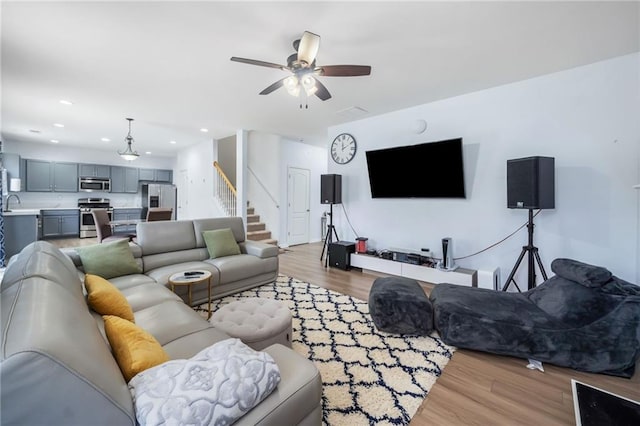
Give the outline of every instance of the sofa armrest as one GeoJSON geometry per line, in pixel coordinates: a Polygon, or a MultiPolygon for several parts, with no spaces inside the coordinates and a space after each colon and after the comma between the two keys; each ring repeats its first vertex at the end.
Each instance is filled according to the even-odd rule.
{"type": "Polygon", "coordinates": [[[244,242],[240,242],[239,245],[242,253],[264,258],[277,257],[279,252],[279,248],[273,245],[249,240],[245,240],[244,242]]]}

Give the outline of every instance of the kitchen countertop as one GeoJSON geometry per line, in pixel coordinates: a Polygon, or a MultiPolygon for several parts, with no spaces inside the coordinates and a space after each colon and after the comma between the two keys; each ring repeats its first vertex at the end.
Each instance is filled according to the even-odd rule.
{"type": "Polygon", "coordinates": [[[35,215],[40,215],[40,209],[13,209],[10,211],[4,211],[2,212],[3,216],[14,216],[35,215]]]}
{"type": "Polygon", "coordinates": [[[142,209],[142,207],[136,206],[113,206],[111,207],[115,210],[120,209],[142,209]]]}

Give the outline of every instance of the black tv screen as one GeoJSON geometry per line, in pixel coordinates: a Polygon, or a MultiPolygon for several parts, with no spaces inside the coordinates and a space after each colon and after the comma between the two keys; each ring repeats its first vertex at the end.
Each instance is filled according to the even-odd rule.
{"type": "Polygon", "coordinates": [[[366,155],[372,198],[465,198],[464,175],[462,145],[462,138],[369,151],[366,155]]]}

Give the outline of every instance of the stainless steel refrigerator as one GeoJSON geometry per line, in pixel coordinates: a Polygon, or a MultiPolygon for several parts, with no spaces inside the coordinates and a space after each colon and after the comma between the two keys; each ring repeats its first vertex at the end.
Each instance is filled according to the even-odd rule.
{"type": "Polygon", "coordinates": [[[171,184],[144,184],[142,187],[142,198],[143,216],[146,217],[147,209],[156,207],[169,208],[173,208],[172,220],[176,219],[177,197],[176,186],[171,184]]]}

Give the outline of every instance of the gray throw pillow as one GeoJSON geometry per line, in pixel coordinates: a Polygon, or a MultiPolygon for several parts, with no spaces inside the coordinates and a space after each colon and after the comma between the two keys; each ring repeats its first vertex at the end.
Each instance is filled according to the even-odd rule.
{"type": "Polygon", "coordinates": [[[76,250],[81,259],[85,273],[97,275],[107,279],[120,276],[132,274],[138,274],[143,271],[136,262],[132,252],[126,239],[118,240],[117,241],[76,248],[76,250]]]}
{"type": "Polygon", "coordinates": [[[241,253],[240,249],[230,228],[224,228],[224,229],[204,231],[203,236],[211,259],[225,256],[242,254],[241,253]]]}
{"type": "Polygon", "coordinates": [[[570,259],[559,258],[552,261],[551,268],[553,272],[562,278],[576,282],[587,287],[600,287],[611,279],[612,273],[608,270],[602,267],[591,265],[570,259]]]}

